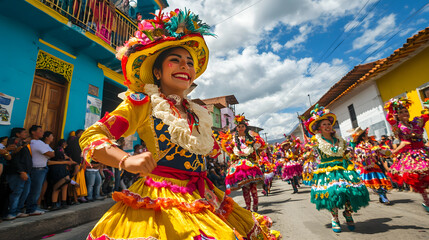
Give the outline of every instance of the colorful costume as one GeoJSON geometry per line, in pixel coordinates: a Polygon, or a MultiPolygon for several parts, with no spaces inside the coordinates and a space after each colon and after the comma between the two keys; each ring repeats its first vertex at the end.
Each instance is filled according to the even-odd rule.
{"type": "Polygon", "coordinates": [[[303,168],[299,159],[300,155],[300,151],[298,146],[296,142],[289,139],[288,139],[286,140],[280,144],[281,148],[281,149],[284,153],[284,155],[285,163],[283,164],[282,173],[282,179],[285,180],[289,180],[294,190],[293,194],[298,192],[298,179],[302,174],[303,168]]]}
{"type": "Polygon", "coordinates": [[[328,110],[316,105],[315,109],[311,111],[312,117],[306,121],[306,126],[309,132],[315,135],[317,142],[316,149],[320,157],[320,162],[313,175],[311,193],[311,202],[315,204],[317,209],[326,209],[330,211],[333,217],[332,222],[332,227],[335,233],[341,231],[338,218],[338,209],[346,208],[343,214],[347,220],[348,226],[350,230],[354,230],[354,223],[350,213],[355,212],[361,208],[367,206],[369,202],[369,194],[367,189],[354,168],[354,164],[345,157],[346,142],[340,137],[335,135],[332,142],[324,138],[320,133],[316,133],[317,129],[317,121],[329,120],[333,126],[336,120],[336,116],[328,110]]]}
{"type": "Polygon", "coordinates": [[[392,99],[384,106],[387,111],[387,120],[392,126],[393,132],[398,136],[402,143],[408,143],[403,148],[399,150],[396,156],[396,160],[390,168],[391,172],[388,174],[393,180],[401,185],[404,182],[412,186],[414,190],[422,194],[425,201],[423,205],[428,212],[429,210],[429,200],[427,196],[426,190],[429,186],[429,149],[424,145],[423,138],[424,127],[429,118],[429,111],[426,109],[422,111],[422,116],[416,117],[411,121],[405,122],[399,121],[394,117],[401,109],[408,108],[412,104],[410,100],[403,98],[398,99],[392,99]]]}
{"type": "Polygon", "coordinates": [[[304,162],[303,165],[303,171],[302,175],[303,179],[303,184],[309,186],[313,185],[312,184],[313,174],[316,169],[318,164],[316,160],[315,151],[313,151],[313,148],[309,146],[305,148],[305,151],[302,157],[304,162]]]}
{"type": "MultiPolygon", "coordinates": [[[[225,181],[226,187],[227,188],[226,193],[228,194],[232,191],[242,188],[244,197],[246,204],[246,209],[250,210],[251,201],[250,194],[252,194],[253,202],[253,211],[257,212],[258,204],[257,188],[256,187],[257,183],[262,182],[264,178],[264,176],[258,164],[258,155],[257,151],[265,147],[265,143],[260,136],[249,130],[245,137],[241,138],[239,137],[237,132],[230,134],[222,134],[223,141],[221,141],[222,149],[229,154],[232,162],[228,169],[225,181]]],[[[242,123],[246,124],[244,116],[239,115],[235,117],[237,125],[242,123]]]]}
{"type": "Polygon", "coordinates": [[[263,194],[267,196],[271,191],[272,182],[274,178],[275,174],[275,170],[276,166],[272,163],[270,162],[266,153],[262,151],[261,155],[261,159],[259,163],[263,171],[264,175],[264,187],[263,194]]]}
{"type": "Polygon", "coordinates": [[[157,162],[157,167],[147,176],[142,177],[128,189],[113,194],[113,199],[118,202],[104,215],[91,232],[87,239],[190,239],[234,239],[242,237],[249,239],[275,239],[274,235],[269,232],[266,227],[261,225],[267,222],[263,217],[254,214],[240,207],[229,197],[215,187],[206,177],[204,156],[210,153],[213,157],[218,153],[212,134],[212,120],[206,109],[190,101],[183,99],[188,115],[188,120],[181,117],[173,101],[162,94],[153,81],[151,64],[164,48],[178,46],[188,50],[194,60],[197,76],[206,68],[208,57],[208,50],[201,34],[207,29],[207,25],[201,23],[197,16],[192,13],[177,10],[167,16],[160,13],[152,23],[146,21],[138,25],[140,29],[133,38],[128,41],[122,61],[123,70],[129,89],[126,94],[126,99],[114,110],[84,132],[80,140],[84,157],[88,162],[92,162],[94,150],[114,147],[115,141],[122,136],[129,136],[137,132],[146,144],[153,157],[157,162]],[[166,36],[158,34],[170,34],[166,36]]]}
{"type": "MultiPolygon", "coordinates": [[[[357,165],[360,172],[360,176],[363,181],[367,187],[372,189],[379,194],[380,202],[388,204],[389,202],[386,196],[387,191],[392,188],[391,182],[383,172],[381,168],[377,164],[378,160],[383,156],[380,152],[382,149],[377,146],[373,146],[370,141],[363,140],[358,143],[354,150],[354,160],[357,165]]],[[[367,134],[367,130],[363,130],[358,127],[355,131],[357,136],[354,136],[355,142],[358,137],[363,134],[367,134]]]]}

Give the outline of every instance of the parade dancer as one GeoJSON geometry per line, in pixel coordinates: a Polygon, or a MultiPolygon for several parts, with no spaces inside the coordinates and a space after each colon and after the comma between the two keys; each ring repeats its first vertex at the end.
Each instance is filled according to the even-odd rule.
{"type": "Polygon", "coordinates": [[[207,110],[187,99],[185,93],[196,79],[203,73],[207,66],[208,50],[203,35],[209,34],[209,28],[193,12],[176,10],[166,14],[161,12],[152,20],[145,20],[139,24],[139,29],[118,52],[117,57],[121,60],[126,84],[129,89],[123,102],[112,112],[107,114],[99,121],[87,129],[80,139],[84,157],[89,164],[93,161],[142,175],[129,189],[114,193],[112,197],[117,202],[101,219],[90,233],[87,239],[195,239],[235,239],[243,237],[249,239],[271,239],[276,237],[260,224],[264,218],[240,207],[233,200],[218,189],[208,180],[204,158],[209,153],[214,157],[218,151],[212,133],[212,119],[207,110]],[[136,131],[146,144],[149,151],[131,156],[117,147],[114,142],[121,137],[133,135],[136,131]]]}
{"type": "Polygon", "coordinates": [[[423,139],[424,127],[429,118],[429,111],[427,107],[428,102],[425,102],[425,108],[422,112],[421,116],[415,118],[411,121],[409,120],[410,116],[408,109],[412,104],[412,102],[405,98],[401,98],[397,99],[392,99],[383,106],[387,112],[387,121],[391,124],[393,132],[401,141],[400,145],[392,152],[396,155],[396,160],[390,168],[390,172],[388,174],[392,179],[394,181],[401,185],[405,182],[411,186],[414,190],[422,195],[424,201],[422,204],[425,210],[429,212],[429,200],[427,190],[429,186],[429,149],[424,144],[423,139]]]}
{"type": "Polygon", "coordinates": [[[282,151],[279,143],[276,143],[276,146],[274,146],[273,155],[273,160],[275,163],[275,168],[276,166],[275,172],[275,174],[279,180],[282,176],[282,168],[284,164],[284,155],[283,151],[282,151]]]}
{"type": "Polygon", "coordinates": [[[369,192],[357,173],[354,169],[354,164],[345,157],[346,143],[342,138],[335,134],[333,127],[336,121],[336,116],[317,104],[314,109],[310,112],[311,116],[306,122],[306,127],[309,132],[315,135],[317,142],[316,149],[320,157],[320,162],[313,175],[313,184],[311,190],[311,202],[315,204],[317,209],[326,209],[330,211],[332,215],[332,230],[337,233],[341,232],[341,228],[338,216],[338,209],[345,209],[342,214],[346,219],[348,229],[352,231],[355,227],[352,213],[369,204],[369,192]]]}
{"type": "Polygon", "coordinates": [[[389,206],[390,202],[386,195],[388,190],[392,189],[392,183],[383,172],[379,165],[376,163],[381,162],[387,170],[388,169],[387,164],[381,159],[383,155],[386,155],[386,150],[381,149],[379,146],[374,146],[371,142],[368,136],[368,128],[364,130],[359,127],[354,129],[351,135],[352,137],[352,142],[357,145],[354,150],[354,160],[357,164],[357,167],[360,171],[360,176],[363,181],[367,187],[373,189],[379,196],[379,201],[389,206]]]}
{"type": "Polygon", "coordinates": [[[315,153],[315,151],[313,151],[313,146],[309,143],[307,143],[304,148],[304,152],[302,156],[303,160],[303,171],[302,175],[303,179],[303,184],[308,186],[312,186],[313,173],[317,168],[317,163],[315,153]]]}
{"type": "Polygon", "coordinates": [[[263,192],[264,196],[268,196],[268,195],[271,191],[272,182],[274,178],[275,174],[275,170],[276,166],[270,161],[267,155],[269,155],[265,151],[261,152],[261,158],[259,164],[264,174],[264,182],[262,194],[263,192]]]}
{"type": "Polygon", "coordinates": [[[257,184],[263,181],[264,177],[262,172],[258,164],[258,150],[266,147],[266,145],[262,138],[255,133],[249,130],[248,126],[248,122],[243,115],[236,115],[235,120],[236,126],[235,131],[231,134],[222,134],[223,141],[221,141],[222,148],[225,152],[229,153],[232,163],[228,168],[225,180],[226,188],[226,193],[228,194],[232,191],[242,188],[243,195],[246,205],[247,210],[251,209],[256,213],[258,209],[258,205],[257,184]],[[253,207],[251,207],[251,198],[253,198],[253,207]]]}
{"type": "Polygon", "coordinates": [[[303,169],[301,163],[298,161],[300,152],[296,142],[289,139],[287,139],[281,143],[281,148],[284,153],[285,158],[285,162],[283,166],[282,173],[282,178],[285,180],[290,181],[291,184],[293,188],[293,193],[298,193],[299,180],[298,180],[302,173],[303,169]]]}

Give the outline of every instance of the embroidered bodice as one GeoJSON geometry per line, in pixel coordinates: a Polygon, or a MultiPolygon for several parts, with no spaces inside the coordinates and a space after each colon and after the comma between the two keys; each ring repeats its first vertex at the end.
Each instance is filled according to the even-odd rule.
{"type": "Polygon", "coordinates": [[[171,137],[168,128],[169,126],[164,123],[160,119],[153,117],[153,122],[154,130],[158,143],[159,153],[157,165],[161,166],[165,166],[187,171],[191,171],[200,172],[205,170],[205,166],[204,155],[191,153],[177,144],[171,142],[171,137]]]}
{"type": "Polygon", "coordinates": [[[160,94],[159,90],[155,85],[147,84],[145,87],[145,93],[139,93],[127,92],[127,98],[111,113],[106,114],[103,118],[85,131],[80,140],[80,144],[83,150],[83,155],[88,162],[92,161],[94,150],[109,146],[115,144],[115,140],[123,136],[128,136],[137,132],[140,138],[145,142],[148,149],[159,166],[165,166],[187,171],[200,172],[205,170],[204,159],[205,155],[217,156],[219,152],[219,148],[213,137],[211,128],[212,124],[212,120],[206,109],[192,102],[189,102],[190,106],[199,119],[199,126],[198,130],[192,130],[186,120],[177,116],[168,101],[160,94]]]}
{"type": "Polygon", "coordinates": [[[425,123],[429,120],[429,114],[424,114],[418,117],[416,117],[411,121],[408,122],[408,125],[404,124],[400,121],[396,121],[394,117],[389,113],[386,117],[388,122],[392,125],[392,130],[396,133],[401,141],[406,141],[412,143],[413,147],[423,147],[423,136],[425,123]]]}
{"type": "Polygon", "coordinates": [[[239,138],[240,144],[237,144],[236,140],[235,133],[229,133],[229,132],[221,134],[220,137],[222,139],[221,144],[223,150],[228,153],[233,160],[245,159],[249,160],[254,163],[257,163],[258,155],[258,151],[266,147],[264,140],[260,136],[250,130],[249,133],[253,139],[251,140],[245,140],[245,138],[239,138]]]}
{"type": "Polygon", "coordinates": [[[366,169],[373,168],[378,168],[378,166],[376,163],[378,159],[378,154],[376,150],[373,145],[369,142],[362,141],[361,143],[360,143],[356,146],[354,151],[355,155],[355,162],[361,167],[366,169]]]}

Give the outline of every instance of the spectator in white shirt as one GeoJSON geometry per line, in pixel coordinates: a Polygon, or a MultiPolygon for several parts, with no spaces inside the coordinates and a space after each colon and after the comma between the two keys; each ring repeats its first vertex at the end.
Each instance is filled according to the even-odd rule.
{"type": "MultiPolygon", "coordinates": [[[[48,159],[55,156],[53,149],[49,145],[45,143],[41,140],[44,134],[41,126],[33,125],[29,130],[32,139],[30,144],[32,155],[33,167],[30,174],[31,182],[30,192],[27,198],[27,208],[26,212],[31,216],[44,214],[44,211],[38,207],[38,200],[41,195],[43,185],[44,185],[46,177],[48,170],[47,163],[48,159]]],[[[44,189],[46,190],[46,184],[44,189]]]]}

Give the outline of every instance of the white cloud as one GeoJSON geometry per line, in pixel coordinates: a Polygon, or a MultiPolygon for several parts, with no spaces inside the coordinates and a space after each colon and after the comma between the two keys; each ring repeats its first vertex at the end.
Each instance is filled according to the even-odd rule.
{"type": "Polygon", "coordinates": [[[340,17],[350,14],[363,6],[363,2],[357,1],[338,0],[324,1],[300,0],[265,0],[260,2],[252,7],[242,11],[242,10],[258,1],[236,0],[205,0],[201,1],[179,0],[169,0],[170,7],[166,10],[171,10],[177,8],[187,8],[199,14],[202,20],[212,25],[220,23],[214,27],[217,38],[208,38],[207,42],[212,53],[216,55],[223,55],[231,50],[258,44],[263,39],[270,37],[269,32],[275,27],[281,25],[292,27],[304,24],[309,24],[319,26],[324,26],[334,21],[340,17]]]}
{"type": "Polygon", "coordinates": [[[308,34],[312,31],[312,27],[311,27],[308,25],[304,25],[300,27],[299,26],[299,30],[300,34],[296,36],[291,40],[290,40],[283,46],[286,48],[292,48],[299,44],[304,42],[307,40],[308,36],[308,34]]]}
{"type": "Polygon", "coordinates": [[[261,1],[235,0],[204,0],[200,1],[180,0],[169,0],[169,10],[177,8],[186,8],[198,13],[203,20],[214,27],[215,38],[210,37],[206,38],[210,51],[210,60],[207,70],[196,82],[199,86],[192,92],[192,97],[205,98],[234,94],[240,103],[236,107],[237,112],[244,112],[252,124],[261,126],[271,139],[281,137],[284,133],[288,133],[296,123],[296,112],[291,110],[299,108],[304,109],[308,107],[308,93],[313,101],[317,100],[337,81],[344,75],[347,68],[341,59],[335,59],[330,63],[315,63],[312,58],[280,57],[283,48],[301,49],[314,29],[320,32],[340,18],[353,14],[365,4],[360,1],[338,0],[321,1],[311,0],[265,0],[261,1]],[[288,41],[276,35],[275,28],[288,29],[299,29],[299,34],[292,39],[288,41]],[[254,3],[258,3],[243,11],[242,10],[254,3]],[[313,70],[317,65],[318,69],[314,74],[313,70]],[[259,49],[265,49],[263,53],[259,49]]]}
{"type": "MultiPolygon", "coordinates": [[[[384,43],[385,39],[379,39],[387,35],[393,30],[394,30],[396,26],[395,21],[396,15],[392,13],[392,14],[389,15],[377,21],[377,26],[374,28],[365,30],[364,33],[353,41],[353,50],[360,49],[366,46],[372,45],[376,46],[380,46],[380,44],[384,43]]],[[[371,48],[365,51],[368,53],[372,51],[370,49],[374,50],[373,49],[373,47],[369,47],[371,48]]]]}
{"type": "Polygon", "coordinates": [[[271,49],[272,48],[274,52],[278,52],[282,47],[282,45],[277,42],[273,42],[271,45],[271,49]]]}

